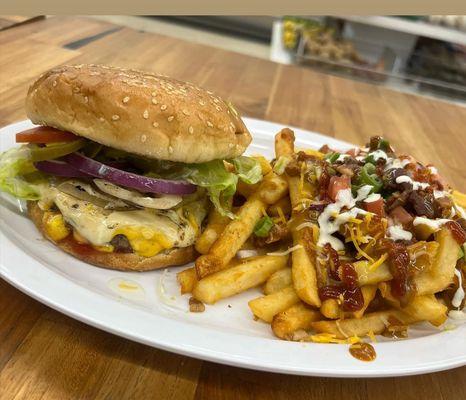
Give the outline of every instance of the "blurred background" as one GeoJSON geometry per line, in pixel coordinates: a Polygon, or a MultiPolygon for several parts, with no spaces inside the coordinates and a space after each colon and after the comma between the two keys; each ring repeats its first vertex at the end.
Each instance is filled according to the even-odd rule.
{"type": "Polygon", "coordinates": [[[140,30],[172,36],[287,64],[294,64],[351,79],[364,81],[402,91],[438,98],[466,105],[466,16],[454,15],[406,16],[337,16],[180,16],[168,17],[146,16],[95,16],[91,17],[140,30]]]}

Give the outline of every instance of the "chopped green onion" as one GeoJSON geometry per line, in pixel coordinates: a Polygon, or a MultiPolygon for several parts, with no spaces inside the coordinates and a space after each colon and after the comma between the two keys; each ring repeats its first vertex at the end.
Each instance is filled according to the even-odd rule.
{"type": "Polygon", "coordinates": [[[378,148],[384,151],[386,151],[390,148],[390,144],[388,140],[381,138],[378,145],[378,148]]]}
{"type": "Polygon", "coordinates": [[[259,220],[255,226],[254,230],[254,234],[259,237],[267,237],[270,231],[274,224],[273,220],[268,216],[264,216],[259,220]]]}
{"type": "Polygon", "coordinates": [[[370,193],[378,193],[382,189],[383,185],[382,181],[375,173],[376,169],[374,165],[370,163],[366,163],[361,170],[360,177],[360,182],[364,185],[369,185],[373,187],[370,193]]]}
{"type": "Polygon", "coordinates": [[[281,175],[284,173],[286,166],[290,163],[291,159],[289,156],[280,156],[277,160],[274,165],[273,170],[276,174],[281,175]]]}
{"type": "Polygon", "coordinates": [[[325,156],[325,159],[330,163],[334,163],[339,158],[340,154],[341,153],[336,152],[334,153],[330,153],[325,156]]]}

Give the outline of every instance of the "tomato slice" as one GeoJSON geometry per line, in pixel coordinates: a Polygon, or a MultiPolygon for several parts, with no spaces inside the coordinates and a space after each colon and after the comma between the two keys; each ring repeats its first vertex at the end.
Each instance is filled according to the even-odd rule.
{"type": "Polygon", "coordinates": [[[333,175],[330,179],[328,194],[330,198],[332,201],[336,201],[337,193],[341,190],[349,189],[351,186],[351,181],[349,176],[342,176],[338,177],[333,175]]]}
{"type": "Polygon", "coordinates": [[[47,143],[66,142],[70,142],[79,139],[79,137],[70,132],[60,130],[50,127],[43,126],[30,129],[16,134],[16,143],[47,143]]]}
{"type": "Polygon", "coordinates": [[[367,211],[375,214],[381,217],[384,217],[384,202],[383,197],[379,199],[371,202],[364,202],[364,206],[366,210],[367,211]]]}

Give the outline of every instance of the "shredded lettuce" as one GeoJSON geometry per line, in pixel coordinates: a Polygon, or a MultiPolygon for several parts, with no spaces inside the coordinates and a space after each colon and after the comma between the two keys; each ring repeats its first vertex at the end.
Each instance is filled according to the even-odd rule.
{"type": "Polygon", "coordinates": [[[17,198],[27,200],[37,200],[40,198],[40,194],[37,182],[36,170],[30,158],[30,152],[27,146],[20,146],[22,147],[13,148],[1,154],[0,155],[0,191],[8,193],[17,198]]]}
{"type": "Polygon", "coordinates": [[[239,178],[248,184],[254,184],[258,182],[262,179],[262,170],[259,161],[254,158],[244,156],[240,156],[232,160],[233,165],[235,166],[236,172],[239,178]]]}
{"type": "Polygon", "coordinates": [[[210,162],[199,164],[191,164],[186,167],[190,170],[187,177],[187,180],[199,186],[206,188],[212,202],[220,214],[234,219],[234,214],[229,210],[228,201],[235,193],[237,184],[239,179],[248,184],[254,184],[258,182],[262,179],[262,172],[260,164],[256,159],[248,157],[242,156],[229,160],[235,168],[235,172],[231,172],[227,171],[222,160],[215,160],[210,162]]]}
{"type": "Polygon", "coordinates": [[[236,187],[239,179],[248,184],[253,184],[259,182],[262,178],[262,173],[260,164],[256,159],[243,156],[233,159],[227,161],[234,166],[235,172],[229,172],[225,167],[223,160],[214,160],[209,162],[196,164],[185,164],[159,160],[153,161],[146,161],[145,168],[149,167],[150,172],[145,175],[168,179],[183,179],[206,189],[210,199],[220,214],[234,219],[234,215],[229,208],[229,201],[236,191],[236,187]]]}

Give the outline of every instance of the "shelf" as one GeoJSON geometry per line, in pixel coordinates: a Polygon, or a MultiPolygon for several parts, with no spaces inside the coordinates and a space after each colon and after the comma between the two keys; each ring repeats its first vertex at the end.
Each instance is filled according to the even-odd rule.
{"type": "Polygon", "coordinates": [[[377,16],[349,16],[337,15],[336,17],[347,21],[369,25],[370,25],[391,30],[439,40],[462,45],[466,45],[466,32],[461,31],[420,21],[412,21],[397,17],[377,16]]]}

